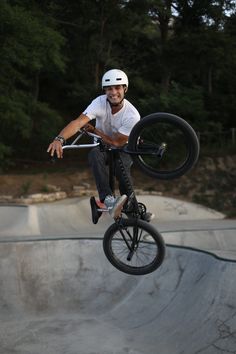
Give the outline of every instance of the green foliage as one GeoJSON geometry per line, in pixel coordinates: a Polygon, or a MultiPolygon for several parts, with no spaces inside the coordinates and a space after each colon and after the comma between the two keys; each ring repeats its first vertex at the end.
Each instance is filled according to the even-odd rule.
{"type": "Polygon", "coordinates": [[[38,159],[42,158],[44,154],[48,144],[55,136],[57,131],[62,127],[62,119],[60,115],[55,111],[48,106],[48,104],[40,102],[34,102],[32,109],[33,115],[32,113],[33,119],[32,120],[33,127],[30,138],[30,144],[33,148],[33,152],[31,152],[31,156],[38,159]]]}
{"type": "Polygon", "coordinates": [[[10,68],[14,64],[18,70],[21,68],[27,68],[28,71],[32,73],[43,69],[47,71],[56,67],[60,69],[64,69],[64,63],[59,53],[60,49],[64,42],[63,37],[55,30],[51,27],[44,15],[40,13],[36,14],[18,5],[12,6],[6,1],[2,1],[0,6],[1,34],[1,38],[3,45],[1,49],[1,63],[7,65],[6,60],[10,68]]]}
{"type": "MultiPolygon", "coordinates": [[[[56,71],[63,71],[65,67],[63,57],[60,52],[64,39],[49,23],[46,17],[40,12],[34,13],[19,4],[12,5],[7,1],[0,2],[0,19],[1,23],[0,32],[0,38],[2,45],[0,48],[0,137],[2,144],[0,159],[0,164],[3,165],[5,157],[11,153],[25,152],[21,145],[24,143],[26,152],[30,148],[32,153],[30,144],[32,136],[35,134],[35,115],[41,108],[44,119],[48,120],[47,126],[55,126],[53,112],[48,106],[45,110],[45,104],[38,101],[40,88],[39,79],[40,75],[56,71]]],[[[49,130],[42,127],[41,134],[46,134],[49,130]]]]}
{"type": "Polygon", "coordinates": [[[31,180],[28,180],[24,182],[21,186],[20,194],[23,196],[26,196],[29,192],[32,182],[31,180]]]}
{"type": "Polygon", "coordinates": [[[6,144],[0,143],[0,171],[1,171],[3,167],[4,168],[8,167],[10,164],[9,157],[11,154],[11,147],[4,145],[6,144]]]}
{"type": "Polygon", "coordinates": [[[139,110],[142,116],[158,111],[167,111],[182,116],[201,130],[208,126],[208,122],[218,123],[224,128],[235,126],[236,72],[236,29],[235,1],[231,0],[190,1],[174,0],[170,1],[154,0],[73,0],[47,1],[25,0],[1,0],[0,5],[0,142],[0,165],[5,166],[6,158],[15,157],[42,158],[43,152],[53,136],[72,118],[80,113],[89,103],[94,96],[101,93],[100,80],[104,70],[116,67],[126,71],[130,80],[130,88],[127,96],[139,110]]]}
{"type": "Polygon", "coordinates": [[[160,100],[160,106],[161,110],[174,113],[186,119],[190,122],[195,123],[195,126],[202,127],[204,126],[206,121],[208,112],[206,110],[204,106],[204,98],[203,89],[198,86],[188,87],[184,87],[177,83],[173,82],[169,91],[168,95],[161,95],[160,100]]]}

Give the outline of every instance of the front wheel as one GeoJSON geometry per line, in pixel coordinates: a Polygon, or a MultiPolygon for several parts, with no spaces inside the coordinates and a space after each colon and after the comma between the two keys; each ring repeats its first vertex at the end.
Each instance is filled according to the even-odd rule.
{"type": "Polygon", "coordinates": [[[163,262],[165,254],[165,244],[161,235],[153,226],[146,222],[139,219],[121,219],[120,221],[111,225],[107,230],[104,236],[103,245],[104,252],[107,258],[114,267],[125,273],[135,275],[142,275],[150,273],[157,269],[163,262]]]}
{"type": "Polygon", "coordinates": [[[167,113],[154,113],[143,118],[134,126],[129,137],[128,147],[127,147],[134,161],[142,171],[152,177],[165,180],[172,179],[179,177],[186,173],[194,166],[198,159],[199,153],[199,142],[196,134],[192,127],[183,119],[175,115],[167,113]]]}

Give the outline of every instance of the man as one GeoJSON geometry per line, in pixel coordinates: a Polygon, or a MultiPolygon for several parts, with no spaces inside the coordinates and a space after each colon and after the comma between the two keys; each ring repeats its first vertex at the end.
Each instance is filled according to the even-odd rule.
{"type": "MultiPolygon", "coordinates": [[[[58,158],[62,158],[63,154],[62,146],[65,140],[77,133],[83,127],[88,131],[100,136],[106,144],[116,147],[123,147],[128,141],[129,135],[133,127],[139,120],[140,116],[137,110],[124,96],[128,89],[128,77],[123,71],[116,69],[108,70],[103,76],[102,81],[102,88],[105,94],[95,98],[82,114],[76,119],[70,122],[59,134],[49,146],[48,151],[53,156],[55,152],[58,158]],[[96,118],[96,125],[95,127],[88,122],[96,118]]],[[[109,179],[107,167],[107,153],[101,151],[99,147],[96,147],[89,152],[89,162],[93,172],[95,179],[100,201],[97,202],[98,206],[108,208],[110,214],[113,218],[117,218],[120,214],[123,206],[127,200],[127,189],[119,165],[116,166],[116,174],[119,184],[119,188],[121,196],[116,198],[112,195],[112,191],[109,183],[109,179]]],[[[120,156],[127,174],[130,179],[130,168],[132,164],[132,159],[128,154],[121,152],[120,156]]]]}

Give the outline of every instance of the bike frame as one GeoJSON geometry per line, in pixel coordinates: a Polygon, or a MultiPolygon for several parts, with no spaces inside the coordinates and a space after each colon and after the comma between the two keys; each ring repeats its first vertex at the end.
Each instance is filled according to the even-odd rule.
{"type": "MultiPolygon", "coordinates": [[[[108,228],[104,236],[103,243],[103,249],[109,261],[118,269],[128,274],[133,274],[137,275],[146,274],[155,270],[162,262],[164,258],[164,242],[158,232],[145,221],[146,209],[145,205],[137,201],[133,187],[128,174],[123,163],[121,152],[138,155],[145,154],[155,154],[158,158],[157,153],[161,156],[159,146],[155,145],[150,146],[150,144],[138,149],[140,140],[139,135],[133,140],[137,142],[130,147],[129,142],[125,147],[117,148],[105,144],[100,136],[82,129],[71,144],[67,144],[62,147],[63,150],[91,148],[99,147],[103,151],[107,153],[108,157],[109,181],[110,186],[113,193],[115,188],[115,168],[118,166],[126,186],[126,192],[128,199],[122,211],[123,215],[115,219],[115,223],[108,228]],[[140,263],[136,261],[139,256],[139,245],[143,236],[143,232],[147,232],[151,237],[153,241],[161,251],[160,256],[160,262],[158,253],[154,254],[154,259],[151,254],[152,259],[151,263],[142,262],[142,257],[140,263]],[[113,253],[112,242],[113,236],[119,240],[114,233],[117,230],[127,247],[127,252],[123,253],[123,244],[122,247],[122,254],[124,254],[126,261],[118,255],[118,257],[113,253]],[[84,143],[80,141],[84,135],[93,139],[93,143],[84,143]],[[131,262],[133,258],[135,262],[133,267],[131,262]],[[124,214],[128,216],[128,219],[124,217],[124,214]]],[[[109,211],[106,209],[99,209],[95,206],[95,212],[100,211],[100,212],[109,211]]],[[[141,247],[140,251],[143,258],[147,257],[146,256],[141,247]]],[[[92,213],[94,210],[91,202],[92,213]]],[[[89,201],[94,200],[94,196],[89,201]]]]}
{"type": "MultiPolygon", "coordinates": [[[[165,243],[158,231],[151,225],[148,222],[145,205],[137,201],[131,181],[123,163],[121,152],[128,153],[139,168],[146,174],[152,177],[163,180],[173,179],[181,176],[192,168],[197,161],[199,153],[199,143],[196,134],[190,125],[186,121],[179,117],[168,113],[160,112],[144,117],[131,130],[128,143],[124,147],[118,148],[106,145],[103,141],[101,137],[93,133],[88,132],[84,129],[79,130],[78,135],[73,142],[62,147],[63,150],[76,149],[93,148],[98,147],[108,155],[109,183],[114,194],[115,169],[117,165],[127,189],[128,201],[124,206],[122,211],[123,215],[115,219],[115,223],[108,228],[104,236],[103,247],[105,253],[109,261],[118,269],[128,274],[141,275],[150,273],[159,267],[163,263],[165,252],[165,243]],[[156,247],[148,253],[146,253],[146,248],[139,248],[140,242],[149,243],[149,238],[147,241],[143,236],[147,234],[151,239],[150,243],[155,243],[156,247]],[[181,155],[173,166],[171,151],[173,147],[178,155],[179,150],[181,155]],[[93,139],[93,143],[81,143],[81,139],[84,135],[93,139]],[[119,241],[123,242],[117,252],[113,246],[113,240],[119,241]],[[181,149],[182,145],[178,148],[178,140],[179,136],[183,141],[183,155],[181,149]],[[173,131],[177,130],[176,139],[172,143],[173,131]],[[166,134],[166,126],[170,128],[170,135],[166,134]],[[148,134],[153,125],[153,134],[148,134]],[[134,264],[130,263],[133,257],[135,260],[134,264]],[[164,156],[163,165],[159,164],[164,156]],[[122,247],[126,243],[127,251],[122,247]],[[125,213],[129,219],[123,217],[125,213]],[[162,123],[164,123],[164,127],[162,130],[162,123]],[[146,158],[148,154],[151,158],[146,158]],[[118,231],[119,235],[115,235],[118,231]],[[147,263],[145,259],[147,255],[147,263]]],[[[90,202],[93,215],[93,222],[96,223],[101,215],[96,211],[109,211],[97,208],[95,198],[91,197],[90,202]]]]}
{"type": "MultiPolygon", "coordinates": [[[[72,143],[68,145],[64,145],[62,148],[63,150],[76,149],[92,148],[100,146],[102,150],[108,152],[109,182],[112,191],[114,194],[115,184],[115,166],[114,162],[117,158],[123,174],[124,179],[125,179],[127,184],[127,188],[129,191],[129,198],[132,198],[133,209],[133,213],[135,218],[139,218],[139,206],[130,180],[123,166],[123,162],[120,158],[119,153],[120,151],[131,154],[127,149],[123,148],[115,148],[104,144],[101,137],[93,133],[89,132],[85,130],[79,130],[79,134],[76,138],[72,143]],[[83,136],[87,136],[97,141],[93,143],[83,144],[78,144],[78,142],[83,136]]],[[[109,211],[106,209],[98,209],[98,211],[109,211]]]]}

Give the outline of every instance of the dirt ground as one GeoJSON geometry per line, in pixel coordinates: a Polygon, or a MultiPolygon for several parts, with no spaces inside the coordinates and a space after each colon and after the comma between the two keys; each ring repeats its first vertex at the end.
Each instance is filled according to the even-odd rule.
{"type": "MultiPolygon", "coordinates": [[[[25,171],[13,171],[6,173],[0,175],[0,195],[11,195],[16,198],[22,196],[37,193],[47,193],[56,190],[65,191],[69,196],[73,191],[73,190],[79,187],[84,187],[90,189],[96,189],[94,178],[88,166],[84,165],[82,166],[78,166],[78,169],[70,167],[62,169],[61,167],[54,170],[52,168],[48,169],[48,166],[44,166],[45,171],[40,172],[37,167],[37,171],[32,170],[32,168],[26,168],[25,171]]],[[[132,169],[132,173],[133,181],[135,189],[140,189],[148,191],[160,191],[158,187],[159,182],[143,174],[136,169],[132,169]]]]}

